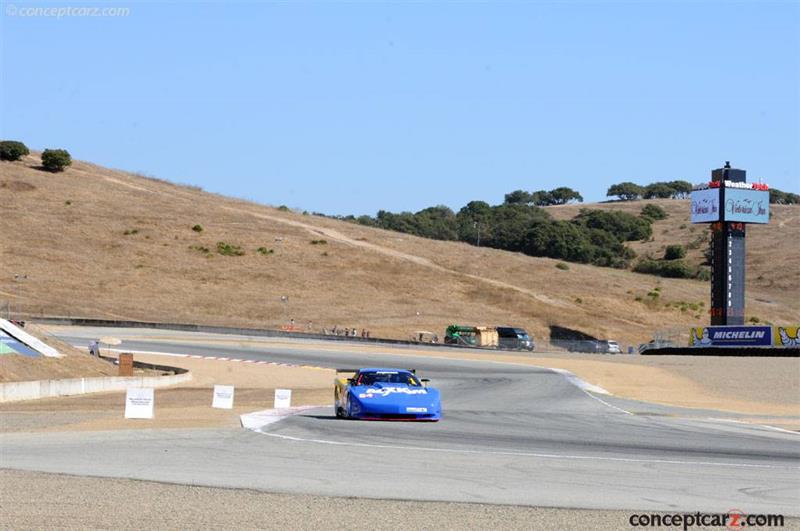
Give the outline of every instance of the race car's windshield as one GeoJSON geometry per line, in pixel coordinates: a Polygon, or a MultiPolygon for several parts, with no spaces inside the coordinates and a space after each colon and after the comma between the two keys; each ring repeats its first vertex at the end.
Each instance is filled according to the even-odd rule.
{"type": "Polygon", "coordinates": [[[393,383],[406,384],[410,386],[421,386],[420,382],[413,374],[404,372],[371,372],[367,373],[362,373],[357,377],[356,385],[369,386],[379,382],[384,383],[393,383]]]}

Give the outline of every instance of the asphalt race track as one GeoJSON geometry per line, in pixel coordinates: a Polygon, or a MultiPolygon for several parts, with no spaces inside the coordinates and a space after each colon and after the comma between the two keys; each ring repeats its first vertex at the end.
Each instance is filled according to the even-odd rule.
{"type": "Polygon", "coordinates": [[[529,366],[402,355],[402,349],[382,349],[382,353],[343,353],[317,341],[274,341],[268,353],[251,338],[143,330],[74,329],[64,338],[77,345],[87,345],[88,339],[108,334],[124,339],[124,349],[224,356],[330,367],[391,366],[415,368],[441,390],[444,416],[440,423],[363,422],[334,419],[332,406],[309,410],[263,428],[263,433],[212,429],[16,434],[0,435],[3,468],[151,480],[176,483],[351,497],[474,502],[579,508],[642,510],[771,513],[800,516],[800,436],[764,427],[707,419],[722,414],[649,405],[585,392],[554,371],[529,366]]]}

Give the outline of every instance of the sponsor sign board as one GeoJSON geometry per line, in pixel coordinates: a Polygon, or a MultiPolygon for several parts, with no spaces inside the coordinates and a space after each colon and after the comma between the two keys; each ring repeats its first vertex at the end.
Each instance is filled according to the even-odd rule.
{"type": "Polygon", "coordinates": [[[234,386],[230,385],[214,385],[212,404],[212,408],[232,409],[234,400],[234,386]]]}
{"type": "Polygon", "coordinates": [[[128,388],[126,394],[125,418],[136,419],[152,419],[154,416],[154,388],[128,388]]]}
{"type": "Polygon", "coordinates": [[[708,188],[710,189],[696,190],[691,192],[691,223],[698,223],[715,222],[720,220],[720,206],[719,202],[720,190],[717,188],[708,188]]]}
{"type": "Polygon", "coordinates": [[[275,389],[274,404],[274,409],[282,409],[291,407],[291,390],[287,389],[275,389]]]}
{"type": "Polygon", "coordinates": [[[725,188],[724,220],[730,222],[765,223],[769,223],[769,192],[749,189],[729,188],[725,188]]]}
{"type": "Polygon", "coordinates": [[[772,346],[772,331],[770,326],[710,326],[708,327],[691,328],[690,333],[690,346],[699,347],[735,346],[748,347],[772,346]]]}
{"type": "Polygon", "coordinates": [[[773,326],[773,345],[777,347],[796,348],[800,348],[800,327],[796,326],[788,327],[773,326]]]}

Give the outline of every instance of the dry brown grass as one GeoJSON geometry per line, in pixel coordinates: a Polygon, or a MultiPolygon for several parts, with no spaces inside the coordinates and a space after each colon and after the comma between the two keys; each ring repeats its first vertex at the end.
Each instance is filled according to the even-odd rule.
{"type": "MultiPolygon", "coordinates": [[[[708,302],[709,284],[699,281],[664,279],[617,270],[572,264],[567,272],[555,268],[557,261],[449,242],[439,242],[276,209],[77,161],[62,174],[39,172],[37,153],[19,162],[0,164],[0,299],[19,300],[29,313],[267,327],[278,327],[291,317],[299,324],[368,328],[377,336],[406,338],[413,330],[426,329],[440,332],[451,322],[478,324],[514,324],[526,328],[540,338],[548,336],[548,325],[559,324],[633,345],[649,339],[654,330],[708,322],[707,316],[666,307],[671,302],[708,302]],[[245,256],[221,256],[215,252],[218,240],[243,247],[245,256]],[[650,305],[634,300],[660,285],[660,302],[650,305]],[[13,278],[14,274],[27,273],[28,279],[16,285],[13,278]],[[255,251],[261,246],[276,250],[266,257],[255,251]],[[210,254],[194,250],[193,246],[208,247],[210,254]],[[201,233],[190,230],[197,223],[205,227],[201,233]],[[310,244],[324,238],[328,245],[310,244]],[[288,304],[281,303],[281,295],[289,296],[288,304]]],[[[753,227],[749,241],[748,315],[783,324],[800,322],[800,310],[795,283],[799,250],[783,241],[796,242],[800,226],[796,207],[777,207],[770,227],[753,227]]],[[[640,254],[670,243],[685,243],[703,230],[689,225],[686,202],[661,201],[671,218],[656,224],[656,241],[633,245],[640,254]]],[[[639,210],[646,202],[592,206],[639,210]]],[[[577,207],[551,208],[555,216],[571,216],[577,207]]]]}

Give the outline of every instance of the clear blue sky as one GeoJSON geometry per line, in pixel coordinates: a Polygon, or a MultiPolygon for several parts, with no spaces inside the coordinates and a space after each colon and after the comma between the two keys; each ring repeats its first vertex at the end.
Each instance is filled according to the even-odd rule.
{"type": "Polygon", "coordinates": [[[151,175],[265,203],[336,214],[374,214],[378,209],[413,210],[440,203],[457,209],[473,198],[500,203],[506,191],[571,186],[590,200],[602,200],[612,182],[680,179],[701,182],[727,159],[780,189],[800,192],[800,4],[793,2],[411,2],[104,3],[4,2],[0,22],[2,53],[2,93],[0,97],[0,137],[23,140],[32,148],[65,147],[78,159],[151,175]],[[69,5],[128,6],[128,17],[19,17],[20,7],[69,5]]]}

